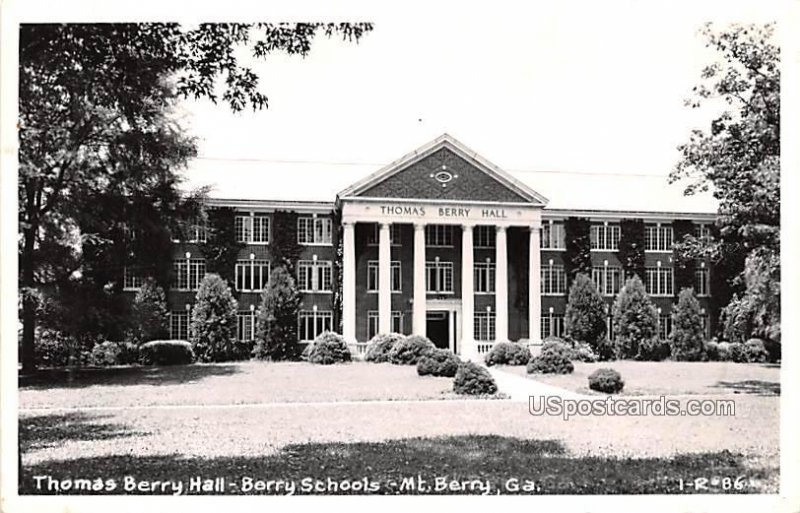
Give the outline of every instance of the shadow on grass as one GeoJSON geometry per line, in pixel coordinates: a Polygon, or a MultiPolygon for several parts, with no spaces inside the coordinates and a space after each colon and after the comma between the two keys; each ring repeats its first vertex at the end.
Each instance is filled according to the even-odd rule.
{"type": "Polygon", "coordinates": [[[526,440],[496,436],[455,436],[398,440],[374,443],[321,443],[290,445],[274,455],[259,457],[182,458],[165,456],[142,457],[126,455],[49,462],[23,468],[19,489],[21,494],[59,494],[57,489],[37,488],[33,476],[49,475],[54,479],[114,479],[117,486],[114,490],[86,491],[60,491],[64,493],[151,493],[124,487],[124,476],[133,476],[136,480],[181,482],[183,494],[284,494],[286,489],[247,490],[242,479],[282,480],[296,484],[295,494],[482,494],[488,489],[488,494],[582,494],[741,493],[764,493],[764,482],[777,483],[777,469],[754,471],[745,467],[741,456],[726,451],[664,458],[619,458],[574,456],[567,454],[560,442],[551,440],[526,440]],[[686,484],[699,476],[745,476],[747,486],[741,489],[724,489],[719,485],[703,490],[680,486],[682,478],[686,484]],[[191,489],[191,480],[200,476],[204,479],[225,478],[221,491],[191,489]],[[485,486],[437,487],[437,478],[461,482],[482,482],[485,486]],[[531,482],[532,489],[516,489],[507,485],[512,478],[520,484],[531,482]],[[303,483],[320,483],[320,488],[304,488],[303,483]],[[341,482],[362,483],[355,488],[342,486],[341,482]],[[426,483],[419,487],[418,475],[426,483]]]}
{"type": "Polygon", "coordinates": [[[29,451],[54,447],[70,441],[86,441],[105,440],[123,437],[141,436],[148,433],[132,431],[122,424],[102,422],[111,415],[88,414],[80,412],[73,412],[64,414],[51,414],[20,418],[19,423],[19,446],[22,453],[29,451]]]}
{"type": "Polygon", "coordinates": [[[192,383],[212,376],[225,376],[241,372],[238,364],[231,363],[227,364],[197,364],[166,366],[143,366],[70,369],[44,369],[31,374],[19,376],[19,388],[42,389],[57,387],[79,388],[93,386],[156,385],[192,383]]]}
{"type": "Polygon", "coordinates": [[[781,386],[779,382],[775,382],[759,380],[746,380],[742,381],[722,381],[718,382],[713,386],[716,388],[724,388],[732,390],[736,393],[741,393],[764,396],[779,396],[781,392],[781,386]]]}

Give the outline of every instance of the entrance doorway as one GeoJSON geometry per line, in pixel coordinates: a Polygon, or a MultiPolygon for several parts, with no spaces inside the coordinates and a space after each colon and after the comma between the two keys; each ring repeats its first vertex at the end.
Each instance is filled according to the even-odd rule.
{"type": "Polygon", "coordinates": [[[450,349],[450,313],[447,311],[428,311],[426,321],[426,332],[428,337],[434,344],[437,348],[450,349]]]}

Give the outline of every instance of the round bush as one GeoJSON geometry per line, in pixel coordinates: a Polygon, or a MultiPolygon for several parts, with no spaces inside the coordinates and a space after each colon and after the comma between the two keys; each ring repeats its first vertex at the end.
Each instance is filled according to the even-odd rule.
{"type": "Polygon", "coordinates": [[[140,362],[144,365],[169,365],[188,364],[193,362],[195,355],[191,343],[180,340],[156,340],[144,344],[139,348],[140,362]]]}
{"type": "Polygon", "coordinates": [[[550,341],[544,343],[541,353],[537,356],[531,359],[526,368],[527,373],[560,374],[568,374],[574,372],[574,366],[571,361],[571,356],[572,348],[562,342],[550,341]]]}
{"type": "Polygon", "coordinates": [[[571,359],[577,361],[589,363],[593,363],[598,361],[599,359],[598,355],[593,351],[591,345],[587,343],[578,343],[572,348],[571,355],[571,359]]]}
{"type": "Polygon", "coordinates": [[[486,369],[472,362],[462,362],[458,367],[455,375],[454,384],[454,390],[457,394],[466,395],[489,395],[497,392],[497,386],[493,378],[486,369]]]}
{"type": "Polygon", "coordinates": [[[639,343],[639,353],[636,360],[651,361],[662,361],[666,359],[670,356],[672,348],[669,341],[659,339],[658,337],[653,337],[647,340],[644,340],[639,343]]]}
{"type": "Polygon", "coordinates": [[[617,348],[615,343],[607,338],[605,338],[597,342],[596,350],[596,354],[599,361],[612,361],[617,359],[617,348]]]}
{"type": "Polygon", "coordinates": [[[531,357],[529,350],[523,344],[508,342],[497,342],[493,347],[491,351],[486,355],[484,360],[487,366],[498,365],[526,365],[531,357]]]}
{"type": "Polygon", "coordinates": [[[589,386],[590,389],[610,394],[617,393],[623,389],[624,383],[620,374],[615,370],[608,368],[603,368],[595,371],[588,376],[589,386]]]}
{"type": "Polygon", "coordinates": [[[704,359],[707,361],[720,361],[719,344],[714,340],[704,343],[704,359]]]}
{"type": "Polygon", "coordinates": [[[326,365],[351,361],[351,354],[343,337],[337,333],[326,331],[317,336],[313,342],[311,348],[308,353],[308,361],[312,363],[326,365]]]}
{"type": "Polygon", "coordinates": [[[405,339],[407,336],[397,333],[391,333],[387,334],[377,334],[369,342],[366,354],[364,359],[368,362],[379,363],[389,362],[389,353],[395,345],[397,343],[405,339]]]}
{"type": "Polygon", "coordinates": [[[769,361],[769,354],[765,347],[764,340],[753,338],[747,341],[744,345],[744,359],[746,362],[757,363],[763,363],[769,361]]]}
{"type": "Polygon", "coordinates": [[[460,361],[457,356],[447,349],[435,349],[430,351],[425,355],[420,358],[417,364],[417,372],[419,376],[430,375],[440,377],[455,377],[460,361]]]}
{"type": "Polygon", "coordinates": [[[394,344],[389,353],[389,361],[394,364],[407,365],[416,365],[421,357],[436,348],[434,344],[426,337],[416,335],[412,335],[394,344]]]}
{"type": "Polygon", "coordinates": [[[92,349],[90,356],[90,364],[96,366],[110,366],[119,364],[119,361],[122,349],[118,343],[111,341],[105,341],[95,345],[92,349]]]}
{"type": "Polygon", "coordinates": [[[68,365],[70,360],[70,350],[71,342],[68,336],[58,331],[50,329],[37,329],[34,350],[35,360],[38,367],[63,367],[68,365]]]}
{"type": "Polygon", "coordinates": [[[739,363],[747,361],[743,344],[738,342],[720,342],[718,346],[719,361],[730,361],[739,363]]]}

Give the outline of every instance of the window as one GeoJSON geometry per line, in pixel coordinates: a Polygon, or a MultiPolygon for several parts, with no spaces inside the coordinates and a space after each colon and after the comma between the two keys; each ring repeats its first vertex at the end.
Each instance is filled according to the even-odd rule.
{"type": "Polygon", "coordinates": [[[490,341],[494,340],[496,336],[495,332],[496,316],[494,311],[479,311],[474,313],[474,339],[477,341],[490,341]]]}
{"type": "Polygon", "coordinates": [[[333,316],[332,311],[320,310],[301,310],[298,314],[298,338],[302,341],[313,341],[317,336],[323,332],[332,330],[332,324],[333,316]]]}
{"type": "Polygon", "coordinates": [[[491,226],[480,225],[475,227],[474,236],[474,247],[479,248],[495,248],[496,228],[491,226]]]}
{"type": "Polygon", "coordinates": [[[269,280],[270,270],[270,263],[266,260],[254,260],[238,260],[235,266],[235,278],[236,290],[246,292],[256,292],[264,290],[269,280]]]}
{"type": "Polygon", "coordinates": [[[673,268],[668,268],[656,267],[654,268],[646,268],[646,275],[645,286],[648,294],[656,296],[673,296],[673,268]]]}
{"type": "Polygon", "coordinates": [[[476,293],[491,293],[495,292],[495,264],[487,260],[486,262],[476,262],[474,265],[474,285],[476,293]]]}
{"type": "Polygon", "coordinates": [[[204,259],[182,259],[173,261],[174,280],[172,288],[178,290],[197,290],[201,281],[205,277],[206,271],[206,264],[204,259]]]}
{"type": "Polygon", "coordinates": [[[332,268],[332,261],[304,260],[298,262],[298,286],[302,292],[331,292],[332,268]]]}
{"type": "Polygon", "coordinates": [[[668,252],[672,250],[673,236],[673,230],[671,226],[651,225],[647,225],[645,228],[645,251],[668,252]]]}
{"type": "MultiPolygon", "coordinates": [[[[379,261],[368,261],[367,270],[367,292],[377,292],[379,288],[379,261]]],[[[401,265],[401,261],[391,261],[390,271],[391,292],[401,292],[402,288],[401,265]]]]}
{"type": "MultiPolygon", "coordinates": [[[[390,245],[401,245],[401,224],[390,224],[389,235],[390,245]]],[[[379,243],[379,233],[380,225],[376,223],[371,225],[371,229],[369,230],[367,244],[373,246],[377,246],[379,243]]]]}
{"type": "Polygon", "coordinates": [[[426,262],[426,292],[431,293],[446,294],[453,293],[453,263],[440,261],[438,260],[426,262]]]}
{"type": "MultiPolygon", "coordinates": [[[[379,311],[368,311],[367,316],[367,338],[371,340],[376,335],[379,333],[379,311]]],[[[403,316],[401,311],[391,311],[391,332],[396,333],[403,333],[403,316]]]]}
{"type": "Polygon", "coordinates": [[[664,340],[668,339],[671,332],[672,326],[672,321],[670,315],[659,315],[658,326],[658,333],[659,339],[664,340]]]}
{"type": "Polygon", "coordinates": [[[707,296],[710,294],[709,281],[709,269],[706,267],[700,267],[695,270],[695,291],[698,296],[707,296]]]}
{"type": "Polygon", "coordinates": [[[237,242],[260,244],[265,244],[269,242],[269,217],[265,215],[240,215],[235,217],[235,230],[237,242]]]}
{"type": "Polygon", "coordinates": [[[540,333],[542,340],[544,340],[551,336],[558,337],[562,337],[565,332],[564,325],[564,315],[548,312],[542,312],[541,323],[541,328],[540,333]]]}
{"type": "Polygon", "coordinates": [[[138,290],[143,284],[144,278],[137,269],[125,267],[124,272],[123,286],[124,290],[138,290]]]}
{"type": "Polygon", "coordinates": [[[251,341],[255,339],[255,311],[241,311],[237,313],[237,339],[240,341],[251,341]]]}
{"type": "Polygon", "coordinates": [[[604,251],[618,251],[619,247],[619,242],[621,234],[620,226],[616,224],[596,224],[591,226],[590,236],[591,244],[591,250],[604,251]]]}
{"type": "Polygon", "coordinates": [[[711,239],[711,228],[709,224],[694,224],[694,235],[695,237],[704,241],[707,241],[711,239]]]}
{"type": "Polygon", "coordinates": [[[540,248],[545,249],[565,249],[565,236],[564,225],[561,223],[548,222],[543,224],[542,227],[540,243],[540,248]]]}
{"type": "Polygon", "coordinates": [[[541,294],[546,295],[564,295],[566,292],[566,277],[563,265],[550,265],[541,267],[541,294]]]}
{"type": "Polygon", "coordinates": [[[592,279],[601,295],[610,296],[614,296],[619,293],[623,285],[622,270],[620,267],[612,266],[597,266],[592,268],[592,279]]]}
{"type": "Polygon", "coordinates": [[[426,225],[426,245],[433,247],[453,247],[453,235],[454,227],[451,225],[426,225]]]}
{"type": "Polygon", "coordinates": [[[170,338],[174,340],[188,340],[189,336],[189,313],[186,311],[172,311],[170,317],[170,338]]]}
{"type": "Polygon", "coordinates": [[[297,230],[298,244],[305,245],[330,245],[332,242],[332,220],[328,217],[298,217],[297,221],[298,225],[297,230]]]}
{"type": "Polygon", "coordinates": [[[705,338],[710,338],[710,331],[709,318],[708,314],[702,312],[700,316],[701,320],[703,333],[705,338]]]}

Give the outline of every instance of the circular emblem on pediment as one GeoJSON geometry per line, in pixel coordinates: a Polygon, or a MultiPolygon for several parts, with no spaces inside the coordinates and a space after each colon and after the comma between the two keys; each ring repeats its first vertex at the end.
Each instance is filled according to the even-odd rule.
{"type": "Polygon", "coordinates": [[[449,182],[453,179],[453,175],[449,172],[445,171],[439,171],[434,175],[434,179],[439,182],[444,184],[449,182]]]}

